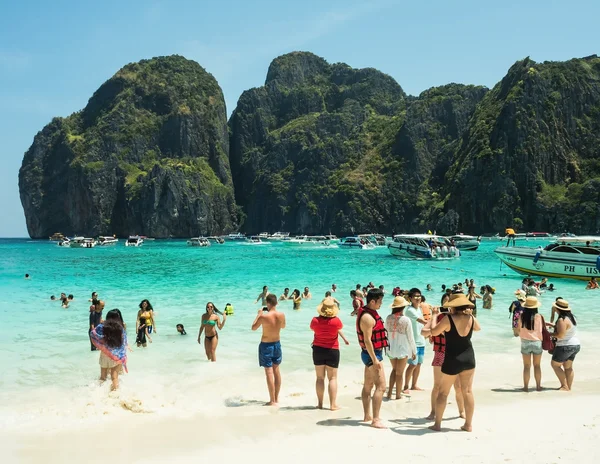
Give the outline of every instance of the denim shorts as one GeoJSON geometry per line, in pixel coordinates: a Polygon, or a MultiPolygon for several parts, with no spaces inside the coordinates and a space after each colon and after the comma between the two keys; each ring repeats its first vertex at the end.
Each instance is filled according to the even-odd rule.
{"type": "MultiPolygon", "coordinates": [[[[361,355],[361,359],[363,362],[365,366],[369,367],[373,365],[372,359],[371,358],[367,350],[362,350],[361,355]]],[[[375,354],[378,361],[382,361],[383,359],[383,351],[381,350],[375,350],[375,354]]]]}
{"type": "Polygon", "coordinates": [[[555,346],[552,357],[552,361],[559,363],[563,363],[567,361],[573,361],[580,350],[580,345],[569,345],[565,346],[555,346]]]}
{"type": "Polygon", "coordinates": [[[542,341],[537,341],[521,339],[521,354],[526,355],[532,354],[535,355],[541,355],[543,352],[542,345],[542,341]]]}
{"type": "Polygon", "coordinates": [[[421,364],[424,362],[424,357],[425,347],[423,346],[417,346],[417,354],[416,359],[413,360],[413,359],[409,357],[408,362],[408,364],[412,365],[416,365],[421,364]]]}

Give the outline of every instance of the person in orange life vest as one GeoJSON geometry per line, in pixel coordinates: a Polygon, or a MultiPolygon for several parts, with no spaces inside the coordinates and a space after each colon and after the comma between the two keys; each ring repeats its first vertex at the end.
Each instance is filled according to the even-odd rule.
{"type": "Polygon", "coordinates": [[[387,428],[381,421],[379,415],[384,393],[386,389],[386,380],[383,363],[383,350],[389,346],[387,334],[383,321],[377,311],[381,306],[383,298],[383,292],[377,288],[372,288],[367,295],[367,305],[360,308],[357,317],[356,326],[359,344],[362,350],[361,359],[365,365],[364,376],[364,383],[361,395],[364,413],[364,422],[370,422],[374,428],[387,428]],[[370,397],[374,386],[376,391],[370,397]]]}
{"type": "Polygon", "coordinates": [[[509,246],[510,244],[511,238],[513,242],[513,246],[517,245],[516,244],[516,235],[514,229],[507,227],[505,231],[506,236],[507,240],[506,246],[509,246]]]}

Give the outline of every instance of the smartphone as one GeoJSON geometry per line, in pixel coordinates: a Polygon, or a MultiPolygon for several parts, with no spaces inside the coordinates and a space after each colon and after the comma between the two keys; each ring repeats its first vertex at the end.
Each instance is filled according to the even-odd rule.
{"type": "Polygon", "coordinates": [[[262,309],[263,311],[268,312],[268,307],[264,306],[262,309]]]}

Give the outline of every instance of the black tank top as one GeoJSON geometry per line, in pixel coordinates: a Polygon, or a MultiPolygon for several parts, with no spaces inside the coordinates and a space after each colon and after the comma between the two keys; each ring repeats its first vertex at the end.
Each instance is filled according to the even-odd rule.
{"type": "Polygon", "coordinates": [[[468,334],[464,337],[459,334],[453,321],[453,317],[449,315],[449,320],[451,327],[450,331],[445,333],[446,343],[445,357],[441,370],[444,374],[451,375],[456,375],[466,370],[475,369],[475,357],[473,347],[471,341],[473,330],[474,321],[471,316],[471,327],[468,334]]]}

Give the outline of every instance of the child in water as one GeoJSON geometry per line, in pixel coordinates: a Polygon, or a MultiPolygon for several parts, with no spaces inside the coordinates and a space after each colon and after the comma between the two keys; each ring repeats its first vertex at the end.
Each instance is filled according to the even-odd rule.
{"type": "Polygon", "coordinates": [[[177,324],[176,327],[177,332],[181,335],[186,335],[186,330],[185,332],[184,325],[182,324],[177,324]]]}
{"type": "Polygon", "coordinates": [[[119,385],[118,377],[123,371],[127,372],[127,365],[126,367],[128,343],[122,316],[119,309],[113,309],[107,313],[105,321],[94,328],[90,334],[92,343],[101,351],[99,361],[101,369],[100,378],[101,382],[106,380],[109,372],[112,380],[111,390],[117,390],[119,385]]]}

